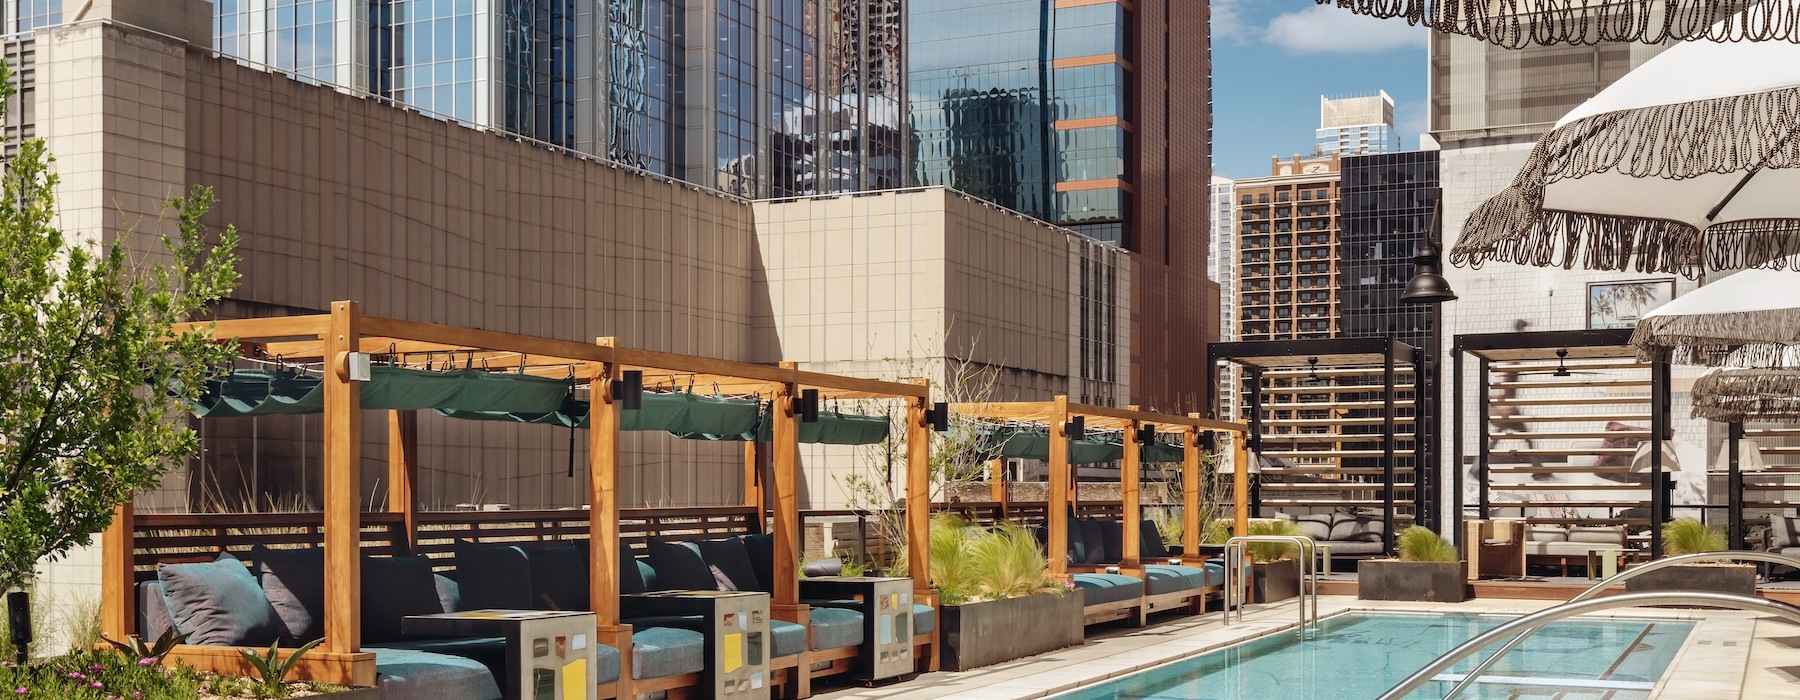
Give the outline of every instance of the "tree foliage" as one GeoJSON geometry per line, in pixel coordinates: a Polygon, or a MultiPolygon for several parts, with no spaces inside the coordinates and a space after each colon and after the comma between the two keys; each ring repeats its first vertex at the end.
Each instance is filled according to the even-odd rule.
{"type": "MultiPolygon", "coordinates": [[[[158,262],[132,257],[127,235],[108,242],[59,230],[55,225],[57,178],[43,140],[21,142],[17,155],[7,161],[0,190],[0,303],[0,588],[23,585],[39,560],[58,558],[108,526],[116,505],[157,484],[165,469],[197,453],[198,438],[176,415],[182,401],[198,397],[207,376],[234,354],[203,329],[171,335],[172,325],[197,318],[236,285],[236,232],[228,228],[214,244],[199,220],[214,200],[210,191],[201,187],[167,205],[177,232],[160,238],[167,255],[158,262]]],[[[0,89],[0,103],[11,93],[0,89]]]]}

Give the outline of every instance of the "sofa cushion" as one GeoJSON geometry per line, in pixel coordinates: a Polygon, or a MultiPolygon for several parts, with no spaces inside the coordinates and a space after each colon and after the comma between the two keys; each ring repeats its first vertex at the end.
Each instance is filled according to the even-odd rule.
{"type": "Polygon", "coordinates": [[[1171,556],[1160,532],[1152,520],[1143,520],[1140,524],[1140,557],[1148,559],[1155,558],[1165,558],[1171,556]]]}
{"type": "Polygon", "coordinates": [[[1566,542],[1527,542],[1526,547],[1526,554],[1531,555],[1573,557],[1587,555],[1591,550],[1610,548],[1617,549],[1621,547],[1616,543],[1566,542]]]}
{"type": "Polygon", "coordinates": [[[443,700],[450,698],[473,700],[500,700],[502,696],[493,673],[479,661],[457,656],[405,649],[365,647],[364,651],[376,653],[376,680],[382,700],[443,700]]]}
{"type": "Polygon", "coordinates": [[[912,626],[915,635],[929,634],[935,630],[936,610],[930,605],[915,603],[913,607],[912,626]]]}
{"type": "Polygon", "coordinates": [[[1570,542],[1623,545],[1625,541],[1624,526],[1571,526],[1568,538],[1570,542]]]}
{"type": "Polygon", "coordinates": [[[584,548],[572,544],[530,547],[526,551],[530,564],[533,608],[543,610],[587,610],[589,606],[588,568],[584,548]]]}
{"type": "Polygon", "coordinates": [[[462,600],[467,609],[534,609],[534,588],[531,576],[532,569],[528,554],[521,547],[509,545],[487,545],[459,539],[454,546],[457,568],[457,579],[462,600]]]}
{"type": "Polygon", "coordinates": [[[770,654],[771,658],[794,656],[806,650],[807,638],[807,632],[806,627],[796,623],[778,620],[769,620],[769,626],[771,639],[770,654]]]}
{"type": "Polygon", "coordinates": [[[740,537],[751,565],[757,584],[756,590],[770,592],[773,588],[773,567],[772,534],[751,534],[740,537]]]}
{"type": "Polygon", "coordinates": [[[1207,572],[1201,568],[1176,565],[1148,565],[1144,567],[1145,573],[1144,583],[1146,595],[1159,595],[1200,589],[1207,586],[1207,572]]]}
{"type": "Polygon", "coordinates": [[[1330,539],[1332,529],[1331,524],[1331,516],[1327,514],[1302,515],[1294,521],[1301,534],[1318,541],[1324,541],[1330,539]]]}
{"type": "Polygon", "coordinates": [[[654,587],[650,587],[651,581],[646,581],[647,590],[718,590],[716,580],[697,549],[692,544],[649,541],[647,547],[649,564],[655,571],[654,587]]]}
{"type": "Polygon", "coordinates": [[[324,584],[322,548],[289,549],[270,549],[256,544],[250,552],[260,583],[271,606],[281,620],[284,630],[284,643],[291,646],[307,643],[324,635],[324,584]]]}
{"type": "Polygon", "coordinates": [[[1092,519],[1078,519],[1078,525],[1085,551],[1083,562],[1087,564],[1098,564],[1110,561],[1108,555],[1104,533],[1099,521],[1092,519]]]}
{"type": "Polygon", "coordinates": [[[455,581],[440,574],[434,574],[433,579],[436,592],[442,612],[457,612],[464,609],[461,603],[459,587],[455,581]]]}
{"type": "Polygon", "coordinates": [[[642,629],[634,629],[632,635],[632,678],[637,679],[658,678],[702,671],[705,666],[704,637],[700,632],[666,627],[650,627],[642,629]]]}
{"type": "Polygon", "coordinates": [[[1782,548],[1800,546],[1800,518],[1786,517],[1772,518],[1767,537],[1767,545],[1771,551],[1782,548]]]}
{"type": "Polygon", "coordinates": [[[158,564],[158,573],[171,619],[176,629],[189,634],[188,643],[198,645],[263,646],[279,640],[283,632],[282,622],[246,566],[228,553],[221,553],[214,562],[187,564],[158,564]]]}
{"type": "Polygon", "coordinates": [[[1106,563],[1115,563],[1124,560],[1123,537],[1123,527],[1121,522],[1110,520],[1099,520],[1098,524],[1102,535],[1105,557],[1101,562],[1106,563]]]}
{"type": "Polygon", "coordinates": [[[157,640],[174,627],[160,581],[150,580],[137,583],[136,630],[141,638],[151,641],[157,640]]]}
{"type": "Polygon", "coordinates": [[[854,609],[821,607],[812,609],[809,614],[810,640],[811,649],[815,651],[861,645],[864,641],[863,614],[854,609]]]}
{"type": "Polygon", "coordinates": [[[696,542],[703,559],[710,568],[715,570],[715,578],[721,576],[731,584],[731,590],[746,591],[758,590],[759,581],[752,567],[748,552],[741,540],[734,538],[696,542]]]}
{"type": "Polygon", "coordinates": [[[1550,525],[1529,525],[1527,529],[1527,541],[1532,542],[1559,542],[1568,540],[1569,532],[1565,527],[1550,525]]]}
{"type": "Polygon", "coordinates": [[[1335,541],[1329,542],[1331,554],[1335,556],[1359,556],[1380,554],[1384,552],[1384,542],[1377,540],[1375,541],[1335,541]]]}
{"type": "Polygon", "coordinates": [[[1385,524],[1381,519],[1346,513],[1333,514],[1329,540],[1333,542],[1379,542],[1383,540],[1385,524]]]}
{"type": "Polygon", "coordinates": [[[1072,578],[1076,586],[1084,590],[1085,606],[1091,606],[1137,599],[1142,598],[1144,591],[1144,582],[1140,579],[1128,576],[1112,574],[1083,574],[1074,574],[1072,578]]]}
{"type": "Polygon", "coordinates": [[[1067,561],[1072,564],[1083,564],[1087,562],[1087,548],[1082,531],[1081,520],[1069,515],[1065,520],[1065,538],[1067,561]]]}
{"type": "Polygon", "coordinates": [[[361,607],[363,640],[371,644],[406,639],[401,630],[401,618],[410,615],[435,614],[445,612],[430,558],[421,555],[413,557],[383,558],[364,556],[361,563],[361,607]]]}
{"type": "Polygon", "coordinates": [[[473,660],[484,665],[499,678],[504,677],[507,660],[506,646],[504,637],[455,637],[451,638],[413,638],[385,641],[380,646],[385,649],[415,651],[449,655],[473,660]]]}

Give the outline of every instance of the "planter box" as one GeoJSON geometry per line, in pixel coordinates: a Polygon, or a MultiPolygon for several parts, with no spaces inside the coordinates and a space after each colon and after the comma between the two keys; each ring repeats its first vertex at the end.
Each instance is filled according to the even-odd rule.
{"type": "Polygon", "coordinates": [[[1395,559],[1366,559],[1358,562],[1358,599],[1365,600],[1458,603],[1467,600],[1464,562],[1412,562],[1395,559]]]}
{"type": "Polygon", "coordinates": [[[364,688],[354,688],[339,692],[326,694],[321,696],[333,700],[380,700],[381,694],[379,687],[366,687],[364,688]]]}
{"type": "Polygon", "coordinates": [[[1298,561],[1290,559],[1271,562],[1253,564],[1251,601],[1257,603],[1270,603],[1297,597],[1300,592],[1300,575],[1298,561]]]}
{"type": "Polygon", "coordinates": [[[1693,590],[1737,594],[1749,596],[1755,596],[1756,566],[1744,564],[1722,564],[1716,565],[1696,564],[1670,567],[1625,580],[1627,592],[1639,592],[1693,590]]]}
{"type": "Polygon", "coordinates": [[[1084,631],[1083,616],[1084,592],[1077,589],[1065,595],[1038,595],[957,605],[945,605],[940,608],[939,633],[942,645],[941,664],[944,671],[961,671],[999,663],[1081,644],[1084,631]]]}

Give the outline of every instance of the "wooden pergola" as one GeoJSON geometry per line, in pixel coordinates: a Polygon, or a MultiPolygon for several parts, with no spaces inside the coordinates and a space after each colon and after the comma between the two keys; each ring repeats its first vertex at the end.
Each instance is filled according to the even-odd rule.
{"type": "MultiPolygon", "coordinates": [[[[1058,554],[1068,550],[1067,514],[1075,488],[1069,457],[1070,419],[1082,417],[1085,429],[1122,430],[1125,434],[1121,464],[1123,543],[1140,542],[1141,512],[1139,488],[1142,461],[1136,434],[1143,426],[1154,425],[1159,432],[1180,430],[1183,450],[1183,556],[1198,561],[1203,524],[1198,519],[1202,465],[1202,432],[1232,433],[1235,464],[1243,464],[1248,457],[1245,425],[1203,418],[1199,414],[1177,415],[1141,410],[1136,407],[1116,408],[1071,402],[1067,396],[1057,396],[1053,401],[968,403],[951,404],[952,413],[969,418],[1039,424],[1050,430],[1047,523],[1050,572],[1061,577],[1069,572],[1066,560],[1058,554]]],[[[1245,468],[1233,469],[1234,533],[1245,535],[1248,523],[1248,483],[1245,468]]],[[[1122,571],[1142,571],[1138,548],[1127,543],[1120,566],[1122,571]]]]}
{"type": "MultiPolygon", "coordinates": [[[[297,677],[368,686],[376,683],[375,655],[361,650],[360,555],[362,550],[360,382],[350,379],[357,352],[374,356],[453,352],[491,369],[561,369],[590,387],[588,544],[590,608],[597,615],[597,641],[620,648],[624,660],[631,656],[630,627],[621,625],[618,576],[620,556],[619,448],[622,402],[613,399],[612,387],[630,371],[642,372],[644,384],[681,382],[716,387],[723,393],[774,396],[769,461],[775,591],[770,594],[773,618],[805,624],[798,588],[801,539],[798,504],[799,420],[794,401],[811,389],[825,399],[900,399],[906,402],[907,483],[905,524],[909,541],[924,541],[929,513],[929,389],[925,381],[891,382],[804,371],[791,362],[772,366],[628,348],[605,336],[592,344],[365,315],[357,301],[337,301],[328,314],[205,322],[187,326],[212,326],[213,334],[288,360],[323,363],[323,534],[325,577],[324,643],[301,662],[297,677]]],[[[115,640],[135,632],[134,509],[130,501],[120,505],[103,537],[103,630],[115,640]]],[[[399,517],[408,549],[417,544],[417,417],[415,411],[390,411],[387,518],[399,517]]],[[[181,646],[173,654],[180,663],[212,670],[239,671],[245,667],[236,647],[181,646]]],[[[916,601],[935,601],[929,588],[928,547],[907,547],[907,569],[913,580],[916,601]]],[[[746,450],[744,505],[762,506],[752,442],[746,450]]],[[[630,683],[628,664],[620,683],[630,683]]]]}

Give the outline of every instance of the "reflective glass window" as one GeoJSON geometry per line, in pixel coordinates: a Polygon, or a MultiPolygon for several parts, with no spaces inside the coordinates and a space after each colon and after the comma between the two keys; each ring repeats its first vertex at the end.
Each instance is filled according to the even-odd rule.
{"type": "Polygon", "coordinates": [[[1064,58],[1107,54],[1125,56],[1125,10],[1117,2],[1056,9],[1055,14],[1054,53],[1056,58],[1064,58]]]}

